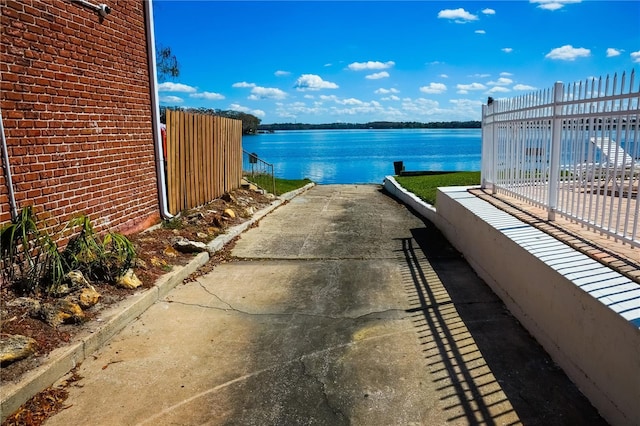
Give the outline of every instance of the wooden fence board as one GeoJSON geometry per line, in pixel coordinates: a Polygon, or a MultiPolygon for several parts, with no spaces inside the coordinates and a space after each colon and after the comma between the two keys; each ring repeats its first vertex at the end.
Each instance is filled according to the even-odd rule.
{"type": "Polygon", "coordinates": [[[186,209],[193,208],[203,205],[240,186],[242,177],[242,125],[240,120],[221,117],[167,110],[166,114],[167,154],[167,194],[169,213],[176,214],[186,209]]]}

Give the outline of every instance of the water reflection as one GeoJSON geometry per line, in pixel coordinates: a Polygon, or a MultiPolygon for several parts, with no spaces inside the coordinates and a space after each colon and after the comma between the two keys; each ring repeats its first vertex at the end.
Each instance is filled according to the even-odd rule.
{"type": "Polygon", "coordinates": [[[255,152],[264,160],[274,164],[276,176],[284,178],[299,179],[307,177],[318,183],[381,183],[385,176],[394,173],[393,161],[403,161],[406,170],[439,170],[472,171],[480,169],[481,146],[481,129],[407,129],[403,130],[335,130],[287,131],[243,137],[244,150],[255,152]]]}

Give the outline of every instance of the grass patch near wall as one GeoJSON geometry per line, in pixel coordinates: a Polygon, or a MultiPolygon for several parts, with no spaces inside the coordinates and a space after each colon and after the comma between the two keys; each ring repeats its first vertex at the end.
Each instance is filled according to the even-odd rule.
{"type": "Polygon", "coordinates": [[[455,186],[468,186],[480,184],[480,171],[476,172],[445,172],[438,174],[433,174],[414,176],[394,176],[395,180],[405,189],[413,193],[424,201],[435,206],[437,189],[438,187],[455,186]]]}
{"type": "Polygon", "coordinates": [[[275,178],[276,195],[281,195],[288,192],[301,188],[308,184],[312,182],[309,178],[295,180],[287,179],[275,178]]]}

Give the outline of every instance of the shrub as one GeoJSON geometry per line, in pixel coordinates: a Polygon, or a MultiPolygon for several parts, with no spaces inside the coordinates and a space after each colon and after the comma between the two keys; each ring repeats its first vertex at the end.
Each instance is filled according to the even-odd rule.
{"type": "Polygon", "coordinates": [[[38,221],[32,207],[24,207],[19,216],[0,230],[0,259],[2,266],[1,274],[3,283],[11,284],[17,293],[24,294],[43,292],[47,294],[56,294],[67,273],[72,270],[80,270],[87,278],[102,281],[113,282],[133,265],[135,258],[135,250],[133,244],[124,236],[118,233],[108,232],[102,239],[96,234],[89,218],[83,215],[70,220],[62,232],[74,231],[79,228],[78,234],[72,237],[64,250],[60,251],[57,244],[58,238],[38,229],[38,221]]]}

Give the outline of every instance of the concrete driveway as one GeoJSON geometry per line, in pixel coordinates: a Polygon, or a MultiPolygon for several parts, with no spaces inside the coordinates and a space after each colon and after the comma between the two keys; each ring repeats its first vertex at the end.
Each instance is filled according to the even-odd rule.
{"type": "Polygon", "coordinates": [[[604,424],[599,415],[458,254],[430,224],[426,224],[373,185],[318,186],[276,210],[243,235],[232,252],[236,260],[219,266],[196,282],[178,286],[125,329],[78,370],[83,379],[70,389],[69,408],[49,420],[46,425],[198,425],[202,424],[275,425],[393,425],[504,424],[549,425],[604,424]]]}

